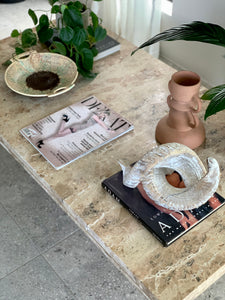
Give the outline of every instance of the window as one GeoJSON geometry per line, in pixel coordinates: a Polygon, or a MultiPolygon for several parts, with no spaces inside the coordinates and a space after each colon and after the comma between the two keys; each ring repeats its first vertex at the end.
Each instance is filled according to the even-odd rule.
{"type": "Polygon", "coordinates": [[[173,2],[173,0],[162,0],[162,6],[161,8],[163,13],[168,14],[166,15],[172,16],[173,2]]]}

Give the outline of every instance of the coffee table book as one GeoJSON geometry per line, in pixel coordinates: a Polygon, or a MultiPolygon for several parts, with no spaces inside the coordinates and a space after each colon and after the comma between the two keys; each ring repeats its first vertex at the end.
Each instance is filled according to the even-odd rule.
{"type": "Polygon", "coordinates": [[[101,41],[97,42],[95,46],[98,51],[98,53],[96,57],[94,57],[94,61],[96,61],[107,56],[117,52],[120,50],[120,43],[116,40],[108,35],[107,34],[106,38],[101,41]]]}
{"type": "Polygon", "coordinates": [[[125,134],[133,129],[133,125],[118,113],[114,111],[94,96],[89,97],[64,108],[33,123],[20,130],[20,132],[42,155],[55,169],[59,169],[79,158],[93,151],[115,139],[125,134]]]}
{"type": "Polygon", "coordinates": [[[149,203],[142,197],[137,188],[129,188],[123,185],[122,180],[122,171],[119,172],[104,180],[102,183],[103,188],[116,200],[121,204],[149,230],[164,246],[168,246],[186,233],[218,209],[224,205],[225,201],[223,197],[216,193],[210,198],[208,202],[196,209],[185,211],[174,212],[174,214],[170,214],[164,213],[149,203]]]}

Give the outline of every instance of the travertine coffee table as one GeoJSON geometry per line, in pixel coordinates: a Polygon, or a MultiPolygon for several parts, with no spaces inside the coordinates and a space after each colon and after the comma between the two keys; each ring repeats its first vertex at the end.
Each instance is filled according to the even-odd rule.
{"type": "MultiPolygon", "coordinates": [[[[134,162],[156,144],[154,136],[155,127],[159,119],[167,113],[168,109],[166,102],[168,91],[167,84],[172,74],[175,70],[143,51],[139,51],[131,58],[130,53],[134,48],[131,44],[121,39],[121,52],[96,62],[95,69],[99,74],[94,81],[79,79],[76,86],[69,92],[58,97],[38,99],[21,96],[8,89],[4,81],[4,75],[5,67],[0,66],[0,141],[3,145],[23,166],[29,173],[71,217],[102,250],[150,299],[193,299],[225,272],[225,206],[220,209],[166,249],[127,211],[102,189],[101,184],[102,180],[119,171],[118,159],[126,159],[128,163],[134,162]],[[54,170],[48,162],[20,135],[19,130],[29,124],[68,105],[91,95],[96,96],[133,123],[135,127],[134,131],[93,152],[58,171],[54,170]]],[[[218,191],[221,195],[225,195],[225,163],[224,159],[225,139],[225,124],[222,112],[205,122],[207,139],[204,145],[200,147],[197,151],[203,162],[209,156],[213,156],[219,161],[222,173],[220,186],[218,191]]],[[[12,51],[10,47],[11,38],[0,41],[0,64],[7,59],[12,51]]],[[[202,110],[201,117],[205,114],[202,110]]]]}

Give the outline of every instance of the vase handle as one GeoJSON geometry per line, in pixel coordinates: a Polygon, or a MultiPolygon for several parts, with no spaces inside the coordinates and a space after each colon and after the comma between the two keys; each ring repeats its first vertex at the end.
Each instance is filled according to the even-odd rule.
{"type": "Polygon", "coordinates": [[[199,124],[199,120],[197,116],[191,111],[189,113],[191,121],[190,120],[189,126],[192,128],[196,128],[199,124]]]}
{"type": "Polygon", "coordinates": [[[195,114],[199,112],[200,112],[201,108],[202,108],[202,104],[200,98],[198,96],[194,96],[192,99],[192,104],[193,102],[195,106],[197,106],[196,108],[192,106],[190,109],[190,111],[191,119],[194,121],[189,123],[192,128],[196,128],[199,124],[199,119],[195,114]]]}
{"type": "Polygon", "coordinates": [[[197,108],[193,107],[191,107],[191,109],[192,113],[196,113],[200,112],[201,108],[202,108],[202,104],[200,98],[197,96],[193,96],[192,101],[192,102],[196,107],[197,105],[197,108]]]}

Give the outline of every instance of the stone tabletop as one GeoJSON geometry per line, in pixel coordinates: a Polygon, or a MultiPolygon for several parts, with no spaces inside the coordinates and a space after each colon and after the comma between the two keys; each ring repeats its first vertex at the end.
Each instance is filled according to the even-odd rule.
{"type": "MultiPolygon", "coordinates": [[[[79,78],[75,87],[67,93],[53,98],[37,99],[16,94],[7,87],[4,81],[5,66],[0,65],[0,141],[7,150],[12,154],[35,179],[120,269],[151,299],[193,299],[225,272],[225,207],[221,208],[166,249],[133,216],[101,188],[101,181],[120,170],[117,160],[125,159],[129,164],[139,159],[156,144],[154,135],[157,122],[169,111],[166,102],[168,91],[167,84],[175,70],[141,50],[131,57],[130,53],[135,47],[120,38],[121,46],[121,51],[95,63],[95,70],[100,74],[93,80],[87,80],[79,78]],[[19,129],[90,95],[94,95],[134,124],[135,130],[127,134],[57,171],[20,135],[19,129]]],[[[225,139],[225,124],[222,112],[215,116],[211,117],[204,123],[207,137],[205,143],[196,150],[204,163],[209,155],[217,159],[221,167],[221,180],[218,192],[225,196],[225,163],[224,159],[225,139]]],[[[8,38],[0,42],[0,64],[10,57],[12,40],[8,38]]],[[[200,115],[203,120],[205,104],[200,115]]]]}

